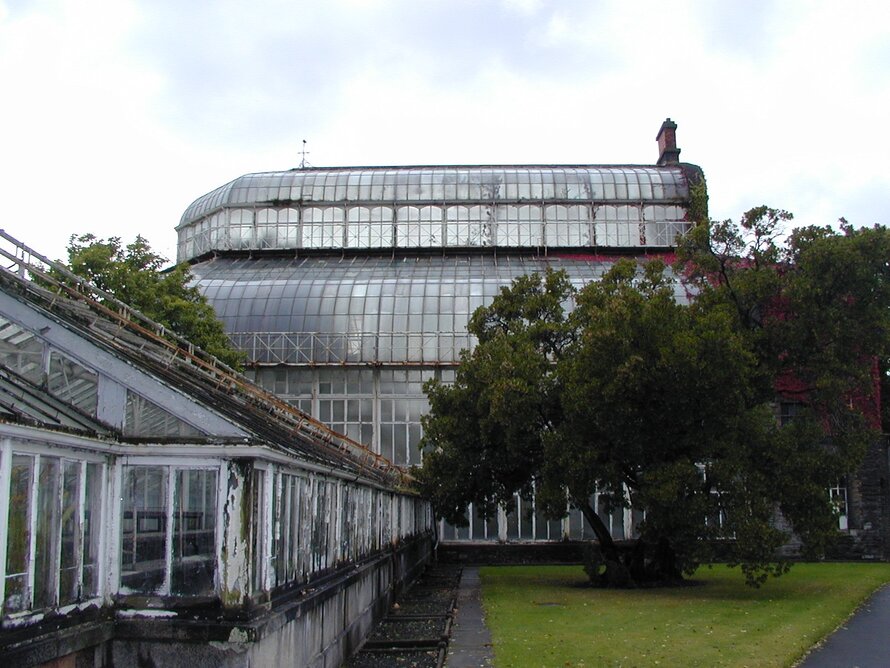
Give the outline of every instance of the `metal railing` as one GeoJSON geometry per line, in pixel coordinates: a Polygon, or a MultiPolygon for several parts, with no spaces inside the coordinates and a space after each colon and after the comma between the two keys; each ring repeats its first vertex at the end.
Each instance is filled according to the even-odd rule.
{"type": "Polygon", "coordinates": [[[455,364],[459,362],[461,350],[475,347],[476,339],[467,333],[445,332],[422,332],[418,333],[394,332],[370,332],[342,334],[314,332],[234,332],[229,335],[232,346],[246,353],[249,363],[295,365],[393,364],[455,364]]]}

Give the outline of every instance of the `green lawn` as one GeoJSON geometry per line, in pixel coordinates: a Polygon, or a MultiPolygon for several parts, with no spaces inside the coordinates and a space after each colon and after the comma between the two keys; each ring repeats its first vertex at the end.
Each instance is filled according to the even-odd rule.
{"type": "Polygon", "coordinates": [[[688,587],[636,590],[603,590],[586,587],[586,577],[580,566],[482,567],[483,602],[492,635],[497,668],[608,666],[791,666],[816,642],[838,626],[862,600],[890,578],[890,563],[795,564],[790,573],[755,590],[745,585],[741,572],[721,566],[699,569],[688,587]]]}

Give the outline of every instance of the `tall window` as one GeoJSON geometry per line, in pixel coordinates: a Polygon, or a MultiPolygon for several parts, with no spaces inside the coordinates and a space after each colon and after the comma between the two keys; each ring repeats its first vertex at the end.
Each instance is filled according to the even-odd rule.
{"type": "Polygon", "coordinates": [[[7,528],[2,596],[4,614],[62,606],[94,598],[98,594],[99,576],[99,533],[101,525],[101,464],[53,456],[12,453],[9,467],[8,488],[9,510],[5,519],[7,528]]]}
{"type": "Polygon", "coordinates": [[[126,466],[124,472],[121,526],[121,590],[125,593],[135,592],[152,594],[209,595],[214,592],[214,578],[216,567],[215,541],[217,518],[217,482],[218,472],[216,468],[190,468],[170,466],[126,466]]]}

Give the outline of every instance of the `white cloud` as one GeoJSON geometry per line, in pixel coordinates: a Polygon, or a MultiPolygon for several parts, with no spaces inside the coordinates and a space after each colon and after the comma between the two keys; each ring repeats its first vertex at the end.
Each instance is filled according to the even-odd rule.
{"type": "Polygon", "coordinates": [[[61,256],[68,236],[76,232],[147,236],[156,247],[172,257],[178,217],[191,200],[244,172],[295,167],[305,137],[313,164],[654,162],[656,130],[666,115],[677,121],[682,159],[702,165],[708,178],[713,215],[725,218],[761,202],[794,210],[799,222],[827,223],[844,214],[856,223],[890,222],[890,173],[882,164],[890,148],[885,116],[890,104],[890,10],[871,2],[617,2],[502,0],[498,2],[378,0],[343,0],[327,3],[263,0],[196,5],[166,0],[47,0],[0,5],[0,177],[5,195],[3,227],[49,255],[61,256]]]}

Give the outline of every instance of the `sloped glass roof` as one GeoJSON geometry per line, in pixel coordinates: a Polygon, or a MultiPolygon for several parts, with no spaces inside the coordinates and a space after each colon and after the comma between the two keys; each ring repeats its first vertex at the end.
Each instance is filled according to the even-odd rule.
{"type": "MultiPolygon", "coordinates": [[[[260,363],[449,363],[456,362],[461,349],[472,345],[465,328],[474,309],[488,303],[517,277],[536,272],[543,273],[547,268],[564,269],[577,286],[599,278],[619,258],[578,254],[551,256],[491,256],[487,255],[384,257],[375,256],[280,258],[218,258],[192,267],[197,287],[208,299],[238,346],[248,352],[249,361],[260,363]]],[[[682,289],[678,287],[678,298],[683,299],[682,289]]]]}

